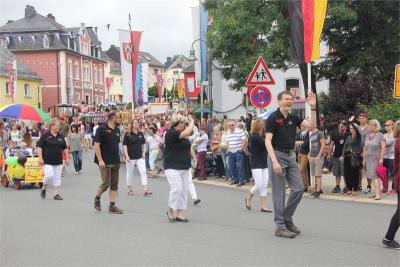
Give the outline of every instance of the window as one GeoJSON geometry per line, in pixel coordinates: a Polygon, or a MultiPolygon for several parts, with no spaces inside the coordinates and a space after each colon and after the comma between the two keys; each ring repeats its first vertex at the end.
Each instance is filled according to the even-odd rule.
{"type": "Polygon", "coordinates": [[[73,75],[72,62],[69,62],[68,65],[68,76],[69,78],[73,78],[73,75]]]}
{"type": "Polygon", "coordinates": [[[300,98],[299,91],[299,79],[287,79],[286,82],[286,91],[289,91],[293,94],[294,98],[300,98]]]}
{"type": "Polygon", "coordinates": [[[85,95],[85,104],[89,104],[89,95],[85,95]]]}
{"type": "Polygon", "coordinates": [[[99,103],[102,104],[103,104],[103,97],[101,95],[99,98],[99,103]]]}
{"type": "Polygon", "coordinates": [[[76,73],[74,75],[75,79],[79,80],[79,75],[80,77],[79,72],[79,68],[77,63],[75,63],[74,69],[76,70],[74,72],[76,73]]]}
{"type": "Polygon", "coordinates": [[[43,39],[43,47],[45,48],[49,48],[49,40],[46,34],[45,36],[44,34],[43,39]]]}
{"type": "Polygon", "coordinates": [[[10,95],[9,88],[9,82],[6,82],[5,85],[5,93],[6,95],[10,95]]]}
{"type": "Polygon", "coordinates": [[[99,71],[99,84],[103,84],[103,78],[104,80],[103,73],[102,69],[101,68],[99,71]]]}
{"type": "Polygon", "coordinates": [[[98,83],[98,73],[97,69],[94,69],[94,83],[98,83]]]}
{"type": "Polygon", "coordinates": [[[28,84],[24,84],[24,96],[30,96],[30,85],[28,84]]]}
{"type": "Polygon", "coordinates": [[[94,101],[93,105],[99,104],[98,103],[98,97],[96,94],[94,97],[94,101]]]}
{"type": "Polygon", "coordinates": [[[194,87],[194,78],[192,77],[188,78],[187,78],[186,82],[187,86],[187,92],[189,93],[193,93],[195,88],[194,87]]]}

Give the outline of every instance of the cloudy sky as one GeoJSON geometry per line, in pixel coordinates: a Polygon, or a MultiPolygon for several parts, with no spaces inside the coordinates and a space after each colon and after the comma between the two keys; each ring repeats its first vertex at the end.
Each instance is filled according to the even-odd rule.
{"type": "Polygon", "coordinates": [[[24,17],[24,9],[26,5],[33,5],[38,13],[45,16],[49,13],[53,14],[58,22],[66,27],[78,27],[82,21],[88,26],[99,26],[98,33],[100,39],[103,44],[103,50],[108,48],[111,44],[118,44],[119,40],[117,29],[128,29],[128,14],[131,13],[133,30],[138,30],[143,31],[141,46],[141,50],[151,53],[161,62],[165,62],[167,56],[171,56],[175,54],[181,54],[188,55],[192,39],[192,30],[191,7],[198,5],[199,0],[81,0],[1,0],[0,17],[0,24],[4,25],[8,19],[16,20],[24,17]],[[109,32],[104,25],[111,24],[109,32]]]}

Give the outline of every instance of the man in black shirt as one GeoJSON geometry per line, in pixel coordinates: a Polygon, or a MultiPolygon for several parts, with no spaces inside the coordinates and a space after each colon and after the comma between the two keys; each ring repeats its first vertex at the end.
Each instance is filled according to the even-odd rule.
{"type": "MultiPolygon", "coordinates": [[[[344,145],[348,135],[346,124],[347,123],[343,121],[338,124],[338,131],[334,132],[331,138],[330,149],[328,155],[329,160],[333,150],[332,168],[332,172],[336,179],[336,186],[333,188],[332,193],[341,193],[340,183],[341,181],[341,177],[344,176],[344,172],[343,163],[340,159],[344,145]]],[[[347,186],[343,191],[343,193],[346,193],[347,186]]]]}
{"type": "Polygon", "coordinates": [[[271,114],[267,120],[266,125],[266,133],[265,142],[268,153],[268,158],[269,174],[272,186],[272,190],[274,207],[274,221],[276,225],[276,236],[288,238],[294,238],[301,231],[293,224],[292,217],[303,195],[304,187],[300,176],[299,167],[296,160],[296,155],[294,151],[296,134],[296,130],[301,127],[313,128],[316,127],[316,95],[309,91],[307,102],[311,107],[311,116],[310,121],[306,120],[302,120],[298,117],[289,113],[293,105],[293,96],[289,91],[284,91],[278,94],[279,109],[271,114]],[[285,206],[285,191],[286,183],[290,187],[291,191],[286,207],[285,206]]]}
{"type": "Polygon", "coordinates": [[[119,154],[120,133],[117,124],[118,117],[114,110],[107,115],[108,120],[106,124],[102,125],[97,129],[94,141],[95,153],[95,157],[94,162],[98,164],[100,170],[102,182],[97,191],[94,204],[95,209],[99,211],[101,210],[100,199],[101,195],[110,188],[109,194],[110,200],[109,212],[118,214],[122,214],[124,212],[115,206],[115,203],[117,195],[119,176],[120,159],[119,154]]]}

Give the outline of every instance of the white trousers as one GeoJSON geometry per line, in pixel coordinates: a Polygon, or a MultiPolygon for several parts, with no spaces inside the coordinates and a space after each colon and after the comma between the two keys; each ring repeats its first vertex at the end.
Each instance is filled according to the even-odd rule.
{"type": "Polygon", "coordinates": [[[126,178],[127,184],[128,186],[132,186],[132,182],[135,164],[138,169],[141,177],[141,182],[143,186],[147,185],[147,177],[146,168],[145,159],[141,158],[140,159],[134,160],[131,159],[130,161],[126,163],[126,178]]]}
{"type": "Polygon", "coordinates": [[[265,197],[267,196],[268,184],[269,176],[268,172],[268,168],[260,169],[262,168],[258,169],[251,169],[255,183],[255,184],[250,191],[253,196],[258,190],[261,197],[265,197]]]}
{"type": "Polygon", "coordinates": [[[151,150],[149,154],[149,160],[150,170],[153,171],[155,170],[155,163],[157,159],[159,152],[159,150],[157,149],[155,150],[151,150]]]}
{"type": "Polygon", "coordinates": [[[197,200],[197,195],[196,191],[192,178],[193,178],[192,175],[192,171],[191,168],[189,172],[188,183],[188,190],[190,195],[193,200],[197,200]]]}
{"type": "Polygon", "coordinates": [[[190,169],[186,170],[180,170],[168,169],[164,171],[170,187],[170,191],[168,204],[169,208],[173,209],[174,211],[179,210],[185,210],[187,207],[188,183],[190,175],[190,169]]]}
{"type": "Polygon", "coordinates": [[[63,169],[63,165],[62,164],[60,165],[44,165],[43,169],[44,173],[44,178],[43,182],[45,185],[49,185],[51,181],[54,187],[60,187],[61,185],[61,174],[63,169]]]}

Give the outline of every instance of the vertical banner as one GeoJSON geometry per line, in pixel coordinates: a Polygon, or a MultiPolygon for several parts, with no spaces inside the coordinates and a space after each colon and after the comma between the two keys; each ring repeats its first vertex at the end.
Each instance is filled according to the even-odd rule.
{"type": "Polygon", "coordinates": [[[201,41],[199,41],[200,43],[200,64],[201,70],[200,68],[201,76],[200,74],[201,81],[207,81],[207,40],[208,20],[208,13],[203,4],[200,4],[199,13],[200,11],[200,37],[201,41]]]}
{"type": "Polygon", "coordinates": [[[141,76],[142,74],[142,79],[143,97],[143,101],[146,106],[148,103],[148,81],[149,67],[149,63],[142,63],[142,71],[141,76]]]}
{"type": "MultiPolygon", "coordinates": [[[[191,8],[192,13],[192,17],[193,37],[193,41],[197,42],[194,42],[193,47],[195,54],[195,55],[197,59],[200,55],[200,45],[201,41],[196,41],[196,40],[200,39],[200,7],[199,6],[195,7],[191,8]]],[[[200,60],[196,60],[194,63],[195,71],[195,77],[196,81],[200,84],[201,78],[201,67],[200,60]]]]}
{"type": "Polygon", "coordinates": [[[9,61],[7,65],[8,65],[8,70],[9,88],[9,92],[12,97],[12,101],[14,102],[16,101],[17,87],[17,62],[14,58],[14,60],[9,61]]]}
{"type": "Polygon", "coordinates": [[[121,67],[123,82],[122,86],[123,90],[123,98],[125,102],[134,102],[138,100],[134,98],[137,94],[136,95],[135,89],[137,73],[137,62],[139,51],[140,41],[142,32],[131,31],[125,30],[119,30],[120,48],[121,67]]]}
{"type": "Polygon", "coordinates": [[[141,63],[137,63],[136,68],[135,88],[135,101],[138,105],[139,107],[143,106],[144,103],[143,98],[143,89],[142,70],[142,65],[141,63]]]}
{"type": "Polygon", "coordinates": [[[159,103],[161,103],[162,96],[162,92],[161,88],[162,84],[162,75],[157,73],[156,75],[157,85],[157,89],[158,93],[159,103]]]}

